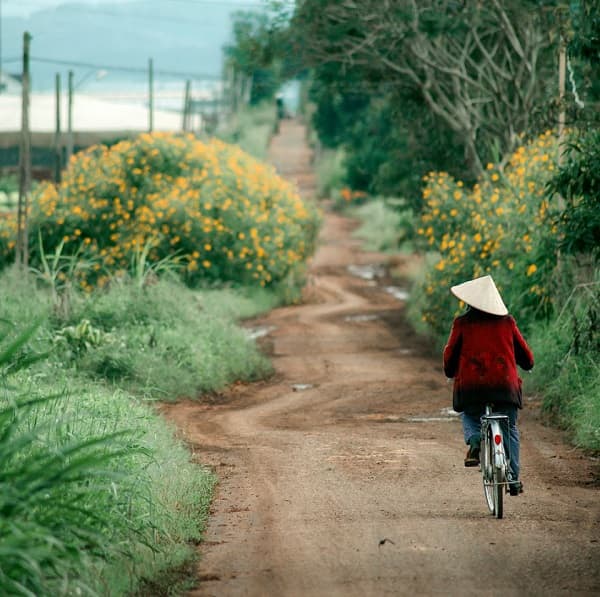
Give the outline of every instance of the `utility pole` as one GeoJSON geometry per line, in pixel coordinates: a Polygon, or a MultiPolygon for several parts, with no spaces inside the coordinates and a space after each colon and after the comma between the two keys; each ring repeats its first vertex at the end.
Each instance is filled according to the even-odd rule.
{"type": "Polygon", "coordinates": [[[559,70],[558,77],[559,105],[558,128],[559,152],[559,164],[562,162],[564,151],[563,145],[564,141],[566,116],[565,109],[566,73],[566,44],[564,38],[561,36],[559,51],[559,70]]]}
{"type": "Polygon", "coordinates": [[[2,93],[3,89],[3,76],[4,78],[2,63],[2,0],[0,0],[0,93],[2,93]]]}
{"type": "Polygon", "coordinates": [[[183,111],[183,117],[182,128],[185,133],[190,129],[190,124],[191,116],[190,118],[191,98],[191,81],[187,80],[185,85],[185,89],[183,111]]]}
{"type": "Polygon", "coordinates": [[[54,179],[56,183],[60,182],[61,175],[62,157],[61,120],[61,77],[59,73],[56,73],[55,78],[55,101],[56,105],[55,120],[55,166],[54,179]]]}
{"type": "MultiPolygon", "coordinates": [[[[558,90],[559,111],[558,120],[558,162],[559,168],[564,159],[565,149],[564,145],[565,139],[565,131],[566,115],[565,102],[566,80],[566,42],[562,34],[560,38],[559,57],[558,90]]],[[[565,208],[565,201],[559,193],[558,198],[558,207],[562,212],[565,208]]]]}
{"type": "Polygon", "coordinates": [[[29,126],[29,108],[30,100],[29,96],[30,80],[30,45],[31,35],[26,31],[23,36],[22,104],[22,117],[19,160],[19,188],[17,222],[16,263],[23,269],[28,268],[28,225],[29,193],[31,182],[31,142],[29,126]]]}
{"type": "Polygon", "coordinates": [[[154,127],[153,117],[154,105],[153,72],[153,59],[150,57],[148,65],[148,74],[149,96],[149,132],[152,132],[154,127]]]}
{"type": "Polygon", "coordinates": [[[73,126],[73,84],[74,74],[72,70],[68,70],[68,100],[67,105],[68,109],[67,116],[67,140],[66,163],[68,164],[73,153],[74,149],[73,126]]]}

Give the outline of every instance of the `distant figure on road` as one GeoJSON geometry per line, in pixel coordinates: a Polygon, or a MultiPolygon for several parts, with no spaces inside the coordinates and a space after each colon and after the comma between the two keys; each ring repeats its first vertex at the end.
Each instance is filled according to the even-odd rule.
{"type": "Polygon", "coordinates": [[[279,120],[283,119],[288,117],[283,97],[280,93],[276,97],[277,116],[278,120],[279,120]]]}
{"type": "Polygon", "coordinates": [[[511,496],[522,492],[523,487],[519,479],[519,433],[517,427],[517,410],[522,407],[522,383],[517,371],[517,365],[526,370],[531,370],[534,364],[533,354],[518,328],[514,318],[510,315],[491,276],[487,275],[452,287],[451,292],[468,306],[466,312],[454,320],[448,342],[443,353],[444,372],[448,378],[454,378],[453,401],[454,411],[461,412],[465,443],[469,446],[464,463],[467,467],[479,465],[480,437],[480,418],[485,413],[485,404],[492,403],[494,411],[508,415],[511,480],[509,487],[511,496]]]}

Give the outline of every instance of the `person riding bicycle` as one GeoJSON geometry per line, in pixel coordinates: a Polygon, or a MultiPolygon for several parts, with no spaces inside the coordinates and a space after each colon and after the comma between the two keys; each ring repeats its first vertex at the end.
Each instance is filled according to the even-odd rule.
{"type": "Polygon", "coordinates": [[[522,382],[517,372],[517,365],[526,370],[532,370],[534,363],[533,354],[518,328],[515,320],[509,313],[491,276],[487,275],[452,287],[450,292],[467,305],[467,311],[454,320],[448,341],[443,352],[443,367],[447,378],[454,378],[453,399],[453,409],[461,414],[465,442],[469,447],[464,463],[468,467],[477,466],[479,462],[480,440],[480,419],[487,403],[492,403],[495,411],[509,416],[510,480],[509,489],[511,495],[516,495],[524,490],[519,478],[519,432],[517,426],[517,411],[522,408],[522,382]]]}

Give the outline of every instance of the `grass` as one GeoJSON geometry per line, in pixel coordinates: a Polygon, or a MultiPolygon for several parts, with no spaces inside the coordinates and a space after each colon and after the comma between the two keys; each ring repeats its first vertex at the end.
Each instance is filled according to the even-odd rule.
{"type": "Polygon", "coordinates": [[[52,360],[58,363],[67,371],[112,384],[146,399],[171,401],[183,397],[196,397],[203,393],[219,391],[233,381],[249,381],[268,376],[272,370],[270,364],[238,324],[239,319],[252,317],[284,302],[285,287],[272,291],[256,288],[191,290],[173,277],[165,277],[150,285],[140,286],[134,283],[116,281],[105,291],[88,295],[63,289],[58,295],[51,289],[39,288],[32,279],[22,279],[13,268],[0,276],[0,291],[4,299],[0,309],[0,318],[10,322],[28,321],[44,315],[48,317],[38,344],[40,350],[54,349],[52,360]]]}
{"type": "Polygon", "coordinates": [[[80,299],[73,307],[67,324],[74,325],[86,318],[94,329],[98,330],[104,339],[81,353],[71,354],[78,370],[96,378],[102,378],[150,399],[172,400],[183,397],[195,397],[203,393],[219,391],[234,380],[248,381],[267,376],[271,370],[268,360],[260,354],[254,344],[236,322],[241,311],[248,317],[272,305],[255,303],[238,291],[217,291],[192,291],[174,279],[163,279],[152,285],[141,288],[128,284],[115,284],[107,292],[80,299]]]}
{"type": "Polygon", "coordinates": [[[350,214],[361,221],[361,226],[354,232],[355,236],[363,240],[365,248],[372,251],[381,251],[412,250],[411,240],[414,235],[414,218],[412,210],[405,207],[403,201],[380,197],[372,199],[361,205],[350,209],[350,214]]]}
{"type": "Polygon", "coordinates": [[[177,567],[194,557],[193,545],[200,540],[215,479],[209,471],[190,462],[189,453],[174,437],[173,431],[148,407],[123,392],[68,375],[50,364],[30,371],[24,371],[10,381],[21,389],[21,397],[3,395],[0,417],[2,468],[0,484],[3,488],[0,524],[4,528],[0,558],[0,593],[7,594],[61,595],[72,594],[122,595],[130,593],[145,579],[159,579],[166,569],[177,567]]]}
{"type": "Polygon", "coordinates": [[[600,364],[600,331],[598,327],[598,316],[600,312],[600,300],[598,296],[598,276],[600,272],[596,270],[596,282],[576,287],[562,304],[557,316],[546,322],[539,323],[531,329],[530,340],[536,359],[536,364],[531,379],[527,378],[527,387],[542,394],[544,411],[554,423],[569,430],[573,442],[580,447],[594,451],[600,451],[600,364]]]}
{"type": "Polygon", "coordinates": [[[320,150],[316,160],[315,171],[317,186],[317,196],[320,198],[328,198],[332,196],[336,190],[338,190],[344,186],[344,181],[346,172],[344,164],[345,157],[345,153],[343,149],[329,149],[325,148],[320,150]]]}
{"type": "Polygon", "coordinates": [[[217,132],[217,136],[226,142],[239,145],[243,150],[259,160],[265,160],[271,138],[275,131],[277,123],[276,107],[274,103],[265,102],[255,106],[245,106],[232,115],[223,128],[217,132]]]}
{"type": "Polygon", "coordinates": [[[0,594],[31,595],[88,595],[173,594],[183,591],[203,530],[215,480],[213,473],[191,462],[188,450],[175,437],[174,430],[154,410],[147,400],[166,400],[218,390],[236,380],[257,378],[270,374],[270,365],[238,324],[239,316],[250,317],[269,310],[289,296],[290,288],[280,288],[277,293],[263,289],[229,288],[192,291],[170,276],[145,285],[122,281],[87,296],[62,283],[59,290],[9,268],[0,277],[0,328],[6,336],[4,346],[13,346],[10,364],[0,361],[0,516],[0,594]],[[27,342],[14,343],[27,322],[41,321],[27,342]],[[43,361],[34,362],[36,353],[50,353],[43,361]]]}

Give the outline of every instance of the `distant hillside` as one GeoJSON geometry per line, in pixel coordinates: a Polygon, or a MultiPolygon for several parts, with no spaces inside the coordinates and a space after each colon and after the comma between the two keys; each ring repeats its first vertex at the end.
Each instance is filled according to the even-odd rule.
{"type": "MultiPolygon", "coordinates": [[[[55,9],[36,12],[29,18],[4,17],[2,25],[3,32],[2,49],[4,60],[20,59],[3,64],[6,71],[16,73],[20,70],[23,32],[27,30],[33,35],[31,53],[33,58],[57,59],[96,64],[109,71],[103,82],[103,87],[125,81],[142,84],[146,76],[142,73],[123,72],[107,67],[116,66],[146,69],[149,56],[153,58],[155,69],[195,73],[215,77],[221,74],[222,47],[231,37],[231,14],[240,8],[230,5],[182,3],[147,0],[138,2],[92,6],[74,3],[66,4],[55,9]]],[[[35,90],[52,88],[55,72],[66,73],[70,66],[42,63],[34,60],[32,64],[32,83],[35,90]]],[[[93,68],[75,68],[76,81],[86,77],[93,82],[93,68]]],[[[157,80],[165,78],[157,74],[157,80]]]]}

